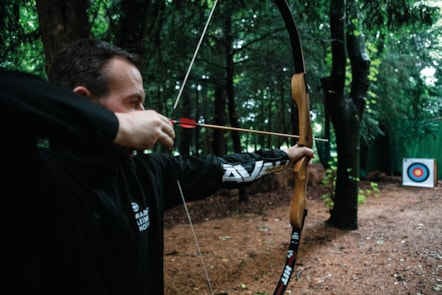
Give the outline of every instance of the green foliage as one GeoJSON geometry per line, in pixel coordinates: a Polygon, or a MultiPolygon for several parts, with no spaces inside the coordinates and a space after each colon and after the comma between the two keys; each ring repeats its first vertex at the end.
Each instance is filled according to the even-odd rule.
{"type": "MultiPolygon", "coordinates": [[[[376,1],[348,1],[356,16],[350,20],[354,25],[354,34],[366,36],[366,50],[370,60],[370,88],[366,99],[366,106],[361,125],[361,138],[368,146],[377,136],[398,130],[406,130],[398,140],[410,141],[432,132],[435,121],[442,119],[442,89],[440,81],[442,73],[440,31],[440,9],[434,5],[434,1],[376,1]],[[434,74],[427,76],[428,69],[434,74]]],[[[278,10],[272,1],[239,1],[228,0],[219,3],[191,71],[184,93],[188,98],[190,115],[207,123],[213,123],[215,115],[213,111],[215,87],[226,85],[226,52],[233,52],[234,68],[233,78],[237,113],[241,127],[290,133],[296,133],[294,108],[291,101],[289,83],[293,68],[293,61],[288,34],[278,10]],[[225,25],[230,18],[231,24],[230,29],[225,25]]],[[[146,33],[146,66],[142,69],[145,83],[146,107],[169,114],[214,1],[167,1],[157,18],[148,21],[155,22],[154,31],[146,33]]],[[[301,36],[310,90],[310,105],[315,136],[320,137],[326,120],[322,98],[320,78],[329,75],[331,62],[330,48],[329,1],[316,0],[289,4],[301,36]]],[[[0,33],[0,66],[36,73],[44,78],[44,52],[40,37],[35,1],[15,0],[2,1],[4,16],[0,22],[2,29],[0,33]]],[[[109,0],[92,0],[88,11],[92,37],[110,41],[114,40],[121,12],[120,8],[121,1],[109,0]]],[[[241,134],[244,148],[275,147],[292,143],[285,139],[270,137],[258,137],[247,134],[241,134]]],[[[204,149],[210,147],[211,131],[199,130],[200,140],[204,149]]],[[[181,101],[174,116],[180,116],[179,111],[184,108],[181,101]]],[[[351,81],[350,70],[346,72],[347,86],[351,81]]],[[[230,135],[226,133],[226,144],[230,146],[230,135]]]]}
{"type": "Polygon", "coordinates": [[[360,190],[360,194],[364,194],[362,195],[367,196],[371,195],[375,197],[378,197],[379,195],[379,188],[378,183],[374,182],[370,182],[369,184],[370,186],[371,187],[363,190],[363,189],[360,190]]]}
{"type": "Polygon", "coordinates": [[[0,67],[27,72],[31,72],[39,75],[45,77],[45,63],[43,51],[43,46],[40,38],[38,18],[34,1],[15,1],[5,0],[1,6],[5,13],[3,18],[0,22],[0,40],[2,45],[0,48],[0,67]]]}
{"type": "MultiPolygon", "coordinates": [[[[324,202],[325,207],[330,210],[334,207],[335,189],[336,185],[337,165],[337,159],[336,157],[331,161],[329,163],[329,168],[325,169],[326,174],[322,182],[322,184],[329,187],[329,191],[324,194],[320,196],[324,202]]],[[[358,188],[358,205],[365,203],[368,196],[378,197],[379,191],[378,184],[374,182],[369,182],[369,188],[358,188]]],[[[361,180],[357,177],[353,179],[358,182],[361,180]]]]}
{"type": "Polygon", "coordinates": [[[430,81],[437,81],[437,73],[440,73],[442,64],[439,62],[442,50],[440,39],[440,12],[441,8],[432,3],[436,2],[424,2],[406,1],[402,3],[391,2],[390,4],[375,1],[366,3],[362,10],[371,18],[364,20],[367,30],[375,35],[368,39],[367,47],[372,57],[371,70],[375,70],[370,77],[372,84],[370,92],[376,103],[368,105],[370,111],[366,113],[360,130],[367,144],[373,140],[376,134],[390,133],[397,134],[394,139],[406,142],[415,142],[426,135],[434,133],[436,122],[442,115],[441,96],[441,88],[430,81]],[[371,14],[372,5],[377,7],[376,15],[371,14]],[[428,71],[433,70],[435,74],[428,76],[422,74],[428,71]],[[390,17],[387,13],[391,13],[390,17]]]}
{"type": "Polygon", "coordinates": [[[332,209],[334,205],[333,198],[334,200],[336,183],[337,161],[337,158],[335,157],[328,163],[328,167],[325,171],[325,176],[323,179],[322,184],[323,184],[329,187],[329,191],[321,196],[324,202],[324,204],[327,208],[332,209]]]}
{"type": "Polygon", "coordinates": [[[89,19],[91,26],[91,30],[92,38],[103,40],[108,40],[112,39],[111,25],[119,19],[119,14],[116,10],[116,6],[114,1],[91,1],[88,13],[89,19]]]}

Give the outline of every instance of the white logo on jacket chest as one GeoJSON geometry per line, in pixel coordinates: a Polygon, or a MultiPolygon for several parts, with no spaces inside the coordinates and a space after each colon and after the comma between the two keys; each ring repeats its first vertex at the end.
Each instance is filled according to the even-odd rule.
{"type": "Polygon", "coordinates": [[[133,202],[131,203],[135,218],[140,232],[145,230],[149,227],[150,223],[149,216],[149,207],[147,207],[144,209],[140,209],[139,205],[137,203],[133,202]]]}

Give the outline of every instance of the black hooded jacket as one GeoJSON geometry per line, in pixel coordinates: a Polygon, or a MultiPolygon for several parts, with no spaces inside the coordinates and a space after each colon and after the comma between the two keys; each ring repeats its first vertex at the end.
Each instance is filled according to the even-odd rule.
{"type": "Polygon", "coordinates": [[[0,182],[2,189],[2,265],[5,270],[0,288],[8,288],[8,294],[128,294],[163,294],[163,212],[182,203],[177,180],[187,201],[197,200],[211,195],[220,187],[235,188],[245,185],[273,172],[284,169],[288,163],[288,156],[280,150],[262,151],[218,157],[211,155],[201,158],[175,156],[157,153],[141,153],[128,160],[119,158],[112,143],[118,129],[118,121],[114,114],[69,91],[55,87],[36,77],[26,74],[0,70],[0,121],[2,140],[0,151],[3,175],[0,182]],[[37,144],[43,137],[50,146],[37,144]]]}

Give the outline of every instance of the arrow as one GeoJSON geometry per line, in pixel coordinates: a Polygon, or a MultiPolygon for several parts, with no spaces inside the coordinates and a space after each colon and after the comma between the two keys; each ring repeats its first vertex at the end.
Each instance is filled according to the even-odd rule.
{"type": "MultiPolygon", "coordinates": [[[[184,128],[192,129],[193,128],[200,127],[218,129],[234,131],[253,133],[260,134],[271,135],[275,136],[295,138],[299,138],[299,136],[297,135],[293,135],[289,134],[272,132],[264,131],[249,129],[233,127],[217,125],[198,123],[195,121],[191,119],[185,118],[181,118],[178,120],[170,120],[172,124],[177,124],[184,128]]],[[[326,139],[318,138],[314,138],[314,140],[328,142],[328,140],[326,139]]]]}

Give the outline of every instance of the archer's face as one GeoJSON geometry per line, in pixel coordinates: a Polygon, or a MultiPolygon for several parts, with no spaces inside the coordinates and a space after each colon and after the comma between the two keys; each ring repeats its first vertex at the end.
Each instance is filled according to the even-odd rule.
{"type": "Polygon", "coordinates": [[[145,96],[141,74],[137,68],[134,65],[122,58],[114,57],[106,67],[106,71],[109,78],[109,91],[108,95],[97,99],[96,102],[110,110],[116,112],[129,112],[137,110],[144,110],[143,102],[144,103],[145,96]]]}
{"type": "MultiPolygon", "coordinates": [[[[114,57],[106,67],[107,75],[109,79],[109,92],[106,96],[94,99],[95,102],[114,112],[126,113],[138,110],[144,110],[143,102],[144,104],[145,94],[141,74],[135,66],[123,58],[114,57]]],[[[116,146],[116,148],[123,157],[128,158],[133,157],[133,150],[126,147],[116,146]]]]}

